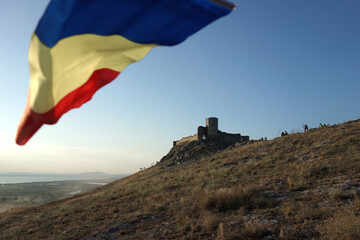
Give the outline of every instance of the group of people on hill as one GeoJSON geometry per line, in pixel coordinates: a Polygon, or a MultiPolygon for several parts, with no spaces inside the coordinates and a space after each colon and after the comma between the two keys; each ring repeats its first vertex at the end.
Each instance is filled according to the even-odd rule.
{"type": "MultiPolygon", "coordinates": [[[[319,126],[319,128],[326,127],[330,126],[330,124],[324,124],[320,123],[319,126]]],[[[304,128],[304,132],[308,131],[309,129],[308,125],[306,124],[304,124],[303,127],[304,128]]],[[[288,135],[288,133],[286,130],[284,131],[281,132],[281,137],[288,135]]],[[[264,141],[264,140],[266,141],[267,140],[266,136],[265,138],[261,138],[257,141],[264,141]]],[[[254,142],[254,140],[249,141],[252,142],[254,142]]]]}
{"type": "Polygon", "coordinates": [[[282,137],[288,135],[287,131],[286,130],[282,132],[281,135],[282,137]]]}
{"type": "Polygon", "coordinates": [[[253,143],[259,141],[267,141],[267,137],[261,137],[261,138],[257,140],[252,139],[248,142],[253,143]]]}
{"type": "MultiPolygon", "coordinates": [[[[326,127],[330,126],[330,124],[324,124],[320,123],[319,126],[319,128],[326,127]]],[[[306,124],[303,125],[304,129],[304,132],[308,131],[309,129],[308,125],[306,124]]],[[[287,131],[283,131],[281,134],[282,137],[288,135],[287,131]]]]}
{"type": "Polygon", "coordinates": [[[328,124],[324,124],[320,123],[319,126],[319,128],[326,127],[330,125],[328,124]]]}

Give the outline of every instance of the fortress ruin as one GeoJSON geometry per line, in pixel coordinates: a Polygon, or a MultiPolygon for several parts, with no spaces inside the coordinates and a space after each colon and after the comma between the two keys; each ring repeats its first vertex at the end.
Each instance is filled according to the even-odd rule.
{"type": "Polygon", "coordinates": [[[211,118],[206,118],[206,125],[205,127],[201,126],[198,127],[197,132],[195,135],[183,138],[181,140],[175,141],[173,142],[173,146],[177,145],[184,142],[195,141],[202,141],[217,142],[229,144],[232,144],[245,141],[249,141],[249,136],[241,136],[241,134],[231,134],[218,130],[218,118],[214,117],[209,117],[211,118]]]}

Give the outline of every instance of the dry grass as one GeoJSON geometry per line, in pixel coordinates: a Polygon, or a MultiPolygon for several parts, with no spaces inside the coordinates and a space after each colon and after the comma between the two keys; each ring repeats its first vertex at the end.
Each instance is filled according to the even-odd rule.
{"type": "Polygon", "coordinates": [[[217,236],[216,240],[225,240],[224,233],[223,225],[224,224],[220,223],[218,229],[217,236]]]}
{"type": "Polygon", "coordinates": [[[318,227],[319,231],[323,234],[323,239],[336,240],[340,239],[345,240],[356,240],[360,239],[360,219],[359,212],[355,213],[353,208],[347,208],[342,211],[337,213],[332,217],[326,220],[322,225],[318,227]]]}
{"type": "Polygon", "coordinates": [[[331,198],[331,199],[339,201],[351,199],[354,198],[352,197],[354,196],[349,193],[343,190],[339,189],[332,189],[332,191],[331,189],[329,193],[331,198]]]}
{"type": "Polygon", "coordinates": [[[200,218],[200,222],[202,226],[207,230],[205,231],[211,232],[215,230],[219,226],[220,222],[220,218],[215,214],[210,211],[205,211],[201,214],[200,218]]]}
{"type": "Polygon", "coordinates": [[[154,166],[85,194],[39,207],[13,210],[0,214],[0,239],[79,239],[91,236],[95,239],[257,239],[263,239],[270,235],[277,239],[331,239],[330,236],[338,236],[357,237],[359,220],[360,199],[352,194],[360,188],[360,120],[337,126],[312,130],[272,140],[224,148],[216,150],[212,145],[193,145],[183,146],[184,153],[173,151],[167,159],[154,166]],[[266,223],[274,219],[278,223],[271,226],[271,233],[266,223]],[[179,163],[169,166],[172,160],[171,155],[177,157],[179,163]],[[341,209],[351,209],[352,214],[342,214],[341,209]],[[243,220],[247,216],[251,221],[243,220]]]}
{"type": "Polygon", "coordinates": [[[268,228],[267,226],[263,224],[251,223],[245,223],[244,226],[242,234],[242,239],[259,239],[265,236],[268,232],[268,228]]]}
{"type": "Polygon", "coordinates": [[[355,201],[354,199],[354,205],[357,210],[360,210],[360,200],[358,194],[354,193],[354,197],[355,201]]]}
{"type": "Polygon", "coordinates": [[[250,187],[242,188],[238,186],[230,188],[220,188],[214,191],[209,192],[205,191],[201,200],[200,207],[207,210],[218,212],[224,212],[232,210],[237,210],[242,207],[247,209],[248,211],[256,209],[275,207],[275,201],[265,195],[260,189],[254,187],[250,187]]]}

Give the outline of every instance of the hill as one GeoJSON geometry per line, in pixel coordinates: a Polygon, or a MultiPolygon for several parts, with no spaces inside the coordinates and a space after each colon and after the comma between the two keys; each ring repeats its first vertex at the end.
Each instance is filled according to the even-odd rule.
{"type": "Polygon", "coordinates": [[[195,239],[360,239],[360,120],[333,126],[310,130],[304,133],[293,134],[267,141],[250,142],[231,146],[222,146],[214,144],[193,142],[177,145],[155,166],[81,195],[37,207],[10,210],[0,215],[0,239],[195,239]]]}

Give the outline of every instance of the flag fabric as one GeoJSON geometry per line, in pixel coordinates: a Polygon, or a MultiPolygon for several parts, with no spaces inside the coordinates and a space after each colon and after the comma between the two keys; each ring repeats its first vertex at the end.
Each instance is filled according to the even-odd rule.
{"type": "Polygon", "coordinates": [[[180,43],[205,26],[219,18],[231,12],[233,5],[222,0],[51,0],[45,12],[40,20],[31,40],[29,50],[30,82],[27,103],[22,117],[20,121],[16,138],[16,143],[23,146],[37,131],[44,124],[55,124],[63,114],[89,101],[97,90],[114,80],[129,64],[141,60],[154,46],[172,46],[180,43]]]}

